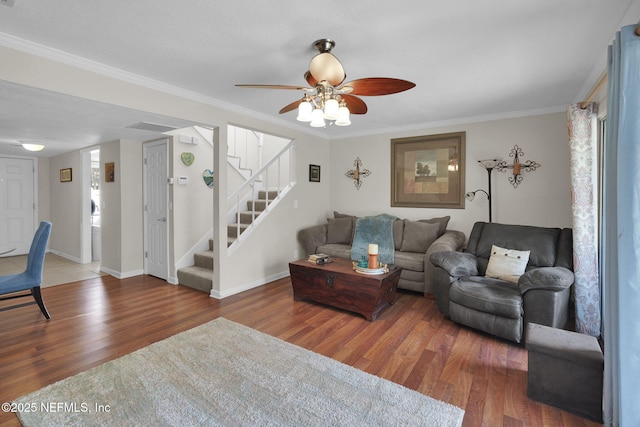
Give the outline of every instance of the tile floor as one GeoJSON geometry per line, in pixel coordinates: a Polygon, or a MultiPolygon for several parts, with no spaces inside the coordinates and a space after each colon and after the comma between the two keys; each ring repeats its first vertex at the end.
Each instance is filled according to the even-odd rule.
{"type": "MultiPolygon", "coordinates": [[[[79,264],[51,253],[47,253],[45,259],[45,264],[43,272],[43,281],[41,287],[47,287],[82,280],[98,277],[106,274],[100,272],[100,261],[87,264],[79,264]]],[[[19,256],[5,257],[0,258],[0,276],[4,275],[20,273],[24,271],[26,267],[27,255],[17,255],[19,256]]]]}

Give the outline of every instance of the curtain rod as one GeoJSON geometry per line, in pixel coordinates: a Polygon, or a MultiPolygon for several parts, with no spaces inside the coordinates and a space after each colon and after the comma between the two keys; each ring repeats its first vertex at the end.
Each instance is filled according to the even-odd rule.
{"type": "MultiPolygon", "coordinates": [[[[586,107],[607,80],[607,75],[606,70],[605,72],[598,81],[585,100],[581,103],[580,107],[583,109],[586,107]]],[[[635,34],[640,37],[640,20],[637,25],[635,30],[635,34]]]]}
{"type": "Polygon", "coordinates": [[[585,109],[586,107],[592,100],[598,91],[599,91],[603,84],[607,83],[607,73],[605,72],[600,78],[585,100],[580,105],[581,109],[585,109]]]}

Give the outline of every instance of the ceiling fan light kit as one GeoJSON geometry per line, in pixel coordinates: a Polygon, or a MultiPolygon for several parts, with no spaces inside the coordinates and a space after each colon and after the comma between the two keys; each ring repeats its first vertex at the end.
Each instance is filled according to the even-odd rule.
{"type": "Polygon", "coordinates": [[[279,110],[281,114],[297,109],[298,113],[296,120],[303,122],[308,122],[311,127],[325,128],[327,120],[330,125],[347,126],[351,124],[350,114],[365,114],[367,110],[366,103],[354,95],[367,96],[375,96],[386,95],[401,92],[415,87],[414,83],[403,80],[391,78],[364,78],[345,83],[346,74],[339,60],[331,52],[336,43],[330,39],[320,39],[313,42],[313,46],[319,53],[310,60],[309,69],[304,76],[310,87],[279,85],[237,84],[238,87],[273,89],[302,90],[306,93],[301,100],[295,101],[279,110]]]}

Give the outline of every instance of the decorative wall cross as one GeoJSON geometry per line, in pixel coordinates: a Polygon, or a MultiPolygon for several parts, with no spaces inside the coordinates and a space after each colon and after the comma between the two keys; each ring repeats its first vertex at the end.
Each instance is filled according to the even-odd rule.
{"type": "Polygon", "coordinates": [[[521,164],[520,157],[524,155],[524,151],[516,144],[513,149],[510,150],[509,157],[514,157],[513,164],[507,165],[507,161],[503,160],[496,165],[495,169],[501,172],[506,172],[507,168],[512,170],[512,175],[508,177],[508,180],[514,188],[517,188],[519,184],[523,181],[522,171],[530,172],[534,171],[542,165],[529,159],[521,164]]]}
{"type": "Polygon", "coordinates": [[[350,170],[345,173],[346,176],[354,180],[355,187],[359,190],[362,183],[361,179],[367,177],[372,173],[367,169],[359,169],[362,165],[361,161],[358,156],[353,164],[354,168],[353,170],[350,170]]]}

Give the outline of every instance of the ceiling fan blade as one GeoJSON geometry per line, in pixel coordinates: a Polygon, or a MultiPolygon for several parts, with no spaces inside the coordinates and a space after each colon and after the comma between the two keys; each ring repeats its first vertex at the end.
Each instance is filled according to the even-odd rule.
{"type": "Polygon", "coordinates": [[[315,87],[318,82],[311,74],[308,70],[306,73],[305,71],[304,77],[307,82],[311,87],[315,87]]]}
{"type": "Polygon", "coordinates": [[[345,83],[340,89],[348,92],[348,88],[352,88],[348,93],[353,95],[370,96],[376,96],[392,94],[408,90],[416,86],[414,83],[405,80],[390,78],[372,77],[374,78],[364,78],[345,83]]]}
{"type": "Polygon", "coordinates": [[[316,81],[327,81],[333,86],[337,86],[345,79],[346,75],[343,67],[338,59],[332,54],[327,52],[323,52],[313,57],[310,63],[309,70],[310,73],[316,81]]]}
{"type": "Polygon", "coordinates": [[[305,91],[309,90],[309,88],[301,86],[279,85],[273,85],[251,84],[235,84],[236,87],[250,88],[267,89],[273,89],[296,90],[301,90],[305,91]]]}
{"type": "Polygon", "coordinates": [[[345,102],[351,114],[366,114],[368,108],[364,101],[359,98],[355,96],[343,94],[341,96],[345,102]]]}
{"type": "Polygon", "coordinates": [[[282,114],[293,110],[297,108],[298,108],[299,104],[304,100],[302,99],[295,101],[282,108],[279,112],[279,114],[282,114]]]}

